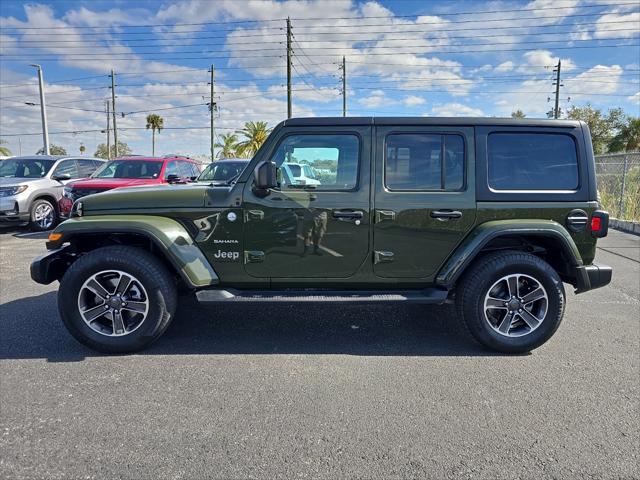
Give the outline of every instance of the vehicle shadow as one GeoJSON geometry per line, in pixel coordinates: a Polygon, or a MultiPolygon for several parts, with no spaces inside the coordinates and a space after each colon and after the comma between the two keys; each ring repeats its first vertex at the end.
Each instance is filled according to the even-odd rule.
{"type": "Polygon", "coordinates": [[[44,239],[47,239],[51,231],[35,232],[26,227],[14,226],[0,226],[0,238],[5,235],[10,235],[17,238],[44,239]]]}
{"type": "MultiPolygon", "coordinates": [[[[190,295],[181,297],[178,314],[170,328],[156,343],[137,355],[244,354],[331,354],[373,356],[489,356],[500,355],[478,346],[458,328],[451,308],[414,305],[290,305],[246,304],[204,308],[190,295]]],[[[12,301],[0,306],[0,324],[2,332],[0,347],[0,359],[26,359],[41,358],[53,362],[74,362],[101,355],[79,344],[69,335],[58,317],[55,291],[41,295],[12,301]]]]}

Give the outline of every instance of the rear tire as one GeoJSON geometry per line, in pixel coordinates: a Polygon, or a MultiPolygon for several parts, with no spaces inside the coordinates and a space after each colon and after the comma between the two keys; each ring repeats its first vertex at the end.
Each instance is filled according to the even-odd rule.
{"type": "Polygon", "coordinates": [[[107,246],[87,253],[74,262],[62,278],[58,294],[58,308],[64,324],[75,339],[92,349],[107,353],[127,353],[141,350],[161,336],[168,327],[175,314],[177,302],[176,287],[170,272],[157,258],[142,249],[125,246],[107,246]]]}
{"type": "Polygon", "coordinates": [[[517,251],[503,251],[489,254],[478,259],[463,276],[456,289],[456,312],[473,337],[484,346],[501,352],[512,353],[523,353],[528,352],[544,344],[557,330],[563,318],[565,299],[565,294],[562,282],[556,271],[545,261],[533,255],[517,251]]]}
{"type": "Polygon", "coordinates": [[[50,230],[55,227],[58,221],[58,216],[56,208],[49,200],[43,199],[36,199],[32,204],[30,208],[30,228],[34,231],[38,232],[50,230]]]}

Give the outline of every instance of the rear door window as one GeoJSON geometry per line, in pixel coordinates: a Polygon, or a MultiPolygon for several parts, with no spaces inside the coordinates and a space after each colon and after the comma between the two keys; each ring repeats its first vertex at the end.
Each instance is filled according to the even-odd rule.
{"type": "Polygon", "coordinates": [[[77,160],[79,172],[80,177],[88,177],[96,170],[96,166],[94,160],[84,159],[77,160]]]}
{"type": "Polygon", "coordinates": [[[464,184],[464,162],[465,152],[463,136],[453,134],[443,134],[404,133],[388,135],[386,139],[385,162],[385,185],[389,190],[408,191],[458,191],[462,189],[464,184]]]}
{"type": "Polygon", "coordinates": [[[65,175],[69,175],[69,178],[72,179],[80,178],[80,176],[77,165],[75,160],[70,159],[68,160],[64,160],[59,163],[56,168],[52,175],[55,176],[65,175]]]}
{"type": "Polygon", "coordinates": [[[492,190],[505,191],[572,191],[579,188],[579,177],[577,151],[575,142],[571,136],[563,134],[543,133],[496,132],[489,134],[487,141],[488,175],[489,186],[492,190]]]}

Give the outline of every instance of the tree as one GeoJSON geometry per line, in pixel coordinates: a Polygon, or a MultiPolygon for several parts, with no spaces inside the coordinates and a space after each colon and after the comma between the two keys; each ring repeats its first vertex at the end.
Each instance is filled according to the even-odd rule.
{"type": "Polygon", "coordinates": [[[86,152],[86,146],[85,148],[84,144],[80,144],[79,150],[81,155],[84,155],[85,150],[86,152]]]}
{"type": "Polygon", "coordinates": [[[593,147],[596,154],[606,153],[608,145],[618,130],[622,127],[625,117],[622,108],[611,109],[605,114],[599,109],[593,107],[589,104],[583,107],[572,106],[567,113],[567,118],[575,120],[581,120],[587,123],[591,133],[593,147]]]}
{"type": "Polygon", "coordinates": [[[164,122],[162,117],[157,114],[149,114],[146,118],[146,129],[152,129],[152,156],[155,156],[155,135],[156,129],[159,133],[164,127],[164,122]]]}
{"type": "MultiPolygon", "coordinates": [[[[63,147],[52,144],[50,144],[50,148],[49,148],[51,156],[52,155],[67,155],[67,150],[63,147]]],[[[45,153],[44,148],[45,147],[41,147],[36,153],[36,155],[42,155],[45,153]]]]}
{"type": "Polygon", "coordinates": [[[8,143],[4,140],[1,140],[0,138],[0,155],[5,156],[11,156],[12,154],[10,150],[6,147],[5,147],[1,145],[8,143]]]}
{"type": "MultiPolygon", "coordinates": [[[[107,146],[104,142],[98,145],[96,150],[94,154],[94,157],[106,159],[110,157],[107,155],[107,146]]],[[[126,143],[118,141],[118,156],[126,156],[131,154],[132,152],[130,148],[126,143]]],[[[115,145],[111,144],[111,158],[115,158],[115,145]]]]}
{"type": "Polygon", "coordinates": [[[221,142],[216,143],[215,146],[216,148],[220,149],[217,154],[217,158],[234,158],[237,156],[238,142],[238,138],[237,134],[233,133],[227,133],[219,136],[221,142]]]}
{"type": "Polygon", "coordinates": [[[526,115],[521,109],[517,109],[519,110],[514,111],[511,113],[511,117],[515,119],[523,119],[527,116],[526,115]]]}
{"type": "Polygon", "coordinates": [[[236,152],[239,156],[247,158],[252,158],[267,138],[271,130],[267,125],[267,122],[258,121],[260,122],[246,122],[244,128],[238,132],[246,139],[237,144],[236,152]]]}
{"type": "Polygon", "coordinates": [[[640,118],[636,117],[628,117],[626,123],[621,126],[617,134],[613,137],[609,143],[608,148],[610,152],[631,151],[636,150],[640,150],[640,118]]]}

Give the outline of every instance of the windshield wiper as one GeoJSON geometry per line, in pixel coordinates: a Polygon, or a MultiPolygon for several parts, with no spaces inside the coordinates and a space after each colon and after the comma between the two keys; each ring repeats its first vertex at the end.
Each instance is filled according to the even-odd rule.
{"type": "Polygon", "coordinates": [[[217,183],[212,181],[212,185],[221,186],[229,186],[236,182],[238,178],[242,175],[243,171],[240,171],[240,172],[233,176],[229,179],[226,181],[217,183]]]}

